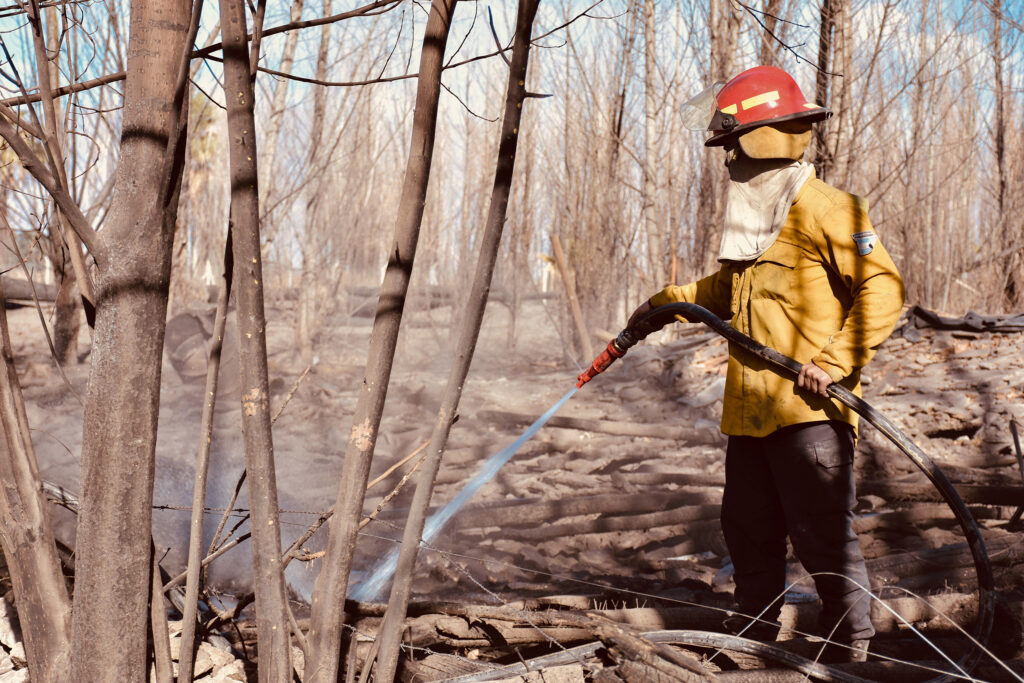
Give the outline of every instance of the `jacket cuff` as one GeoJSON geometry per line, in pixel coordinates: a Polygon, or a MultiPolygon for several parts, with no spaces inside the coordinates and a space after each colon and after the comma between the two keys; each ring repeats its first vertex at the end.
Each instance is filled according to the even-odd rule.
{"type": "Polygon", "coordinates": [[[834,383],[838,383],[847,377],[850,373],[843,368],[825,359],[822,354],[811,359],[811,362],[827,373],[832,379],[834,383]]]}
{"type": "Polygon", "coordinates": [[[678,288],[674,286],[669,286],[652,296],[649,300],[650,305],[655,308],[660,306],[679,301],[676,297],[672,296],[671,290],[678,288]]]}

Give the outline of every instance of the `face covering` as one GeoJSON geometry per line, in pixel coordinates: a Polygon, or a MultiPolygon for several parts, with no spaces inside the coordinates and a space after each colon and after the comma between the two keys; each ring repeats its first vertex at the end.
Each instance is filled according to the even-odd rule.
{"type": "Polygon", "coordinates": [[[757,258],[773,244],[781,230],[796,194],[814,171],[810,163],[778,159],[751,159],[738,150],[732,150],[728,164],[730,179],[727,193],[724,225],[718,261],[749,261],[757,258]]]}

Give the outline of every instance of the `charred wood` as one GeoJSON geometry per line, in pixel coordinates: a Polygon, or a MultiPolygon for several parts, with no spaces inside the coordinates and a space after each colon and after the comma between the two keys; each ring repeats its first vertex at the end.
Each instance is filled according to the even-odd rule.
{"type": "Polygon", "coordinates": [[[721,501],[718,492],[688,491],[678,491],[669,493],[624,494],[604,494],[555,500],[524,499],[498,504],[494,503],[466,506],[463,514],[456,517],[450,523],[452,528],[461,529],[496,527],[532,526],[553,520],[596,514],[635,514],[670,510],[682,505],[713,505],[721,501]]]}
{"type": "MultiPolygon", "coordinates": [[[[691,426],[648,424],[599,419],[556,416],[547,421],[547,426],[616,435],[655,438],[693,443],[704,442],[718,443],[719,439],[709,440],[691,426]]],[[[482,411],[476,416],[481,420],[506,425],[529,425],[537,418],[533,416],[503,411],[482,411]]]]}
{"type": "MultiPolygon", "coordinates": [[[[858,495],[876,495],[889,500],[914,501],[931,501],[942,502],[939,493],[930,483],[903,483],[879,481],[862,481],[857,484],[858,495]]],[[[1024,486],[1016,485],[977,485],[961,483],[955,483],[956,488],[965,502],[986,505],[1004,505],[1011,506],[1024,505],[1024,486]]]]}

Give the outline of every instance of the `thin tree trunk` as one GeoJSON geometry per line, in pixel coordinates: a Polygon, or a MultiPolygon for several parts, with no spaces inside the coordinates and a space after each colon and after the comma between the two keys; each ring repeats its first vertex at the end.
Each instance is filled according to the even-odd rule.
{"type": "MultiPolygon", "coordinates": [[[[1009,175],[1006,151],[1006,134],[1007,130],[1006,99],[1007,90],[1004,75],[1004,65],[1002,27],[1002,0],[993,0],[991,7],[992,27],[991,50],[994,72],[995,119],[993,123],[993,131],[996,160],[997,184],[996,188],[998,232],[1001,238],[999,242],[1002,246],[1013,244],[1017,236],[1012,234],[1010,227],[1013,223],[1008,214],[1008,197],[1009,175]]],[[[1015,310],[1022,293],[1021,289],[1024,285],[1024,276],[1020,273],[1021,253],[1020,249],[1004,258],[1001,272],[1005,274],[1002,289],[1003,304],[1008,311],[1015,310]]]]}
{"type": "Polygon", "coordinates": [[[850,103],[852,68],[852,9],[850,0],[833,0],[832,72],[836,72],[832,79],[832,86],[830,90],[830,99],[827,105],[834,112],[827,129],[826,142],[830,164],[829,174],[833,182],[843,183],[848,174],[848,153],[845,147],[844,134],[849,128],[848,118],[850,103]]]}
{"type": "Polygon", "coordinates": [[[782,0],[763,0],[763,18],[764,28],[761,34],[761,43],[759,55],[759,65],[775,65],[776,59],[776,43],[783,38],[776,33],[782,4],[782,0]]]}
{"type": "Polygon", "coordinates": [[[257,152],[255,139],[254,98],[246,29],[245,5],[243,0],[220,0],[230,158],[231,217],[239,334],[240,377],[242,388],[242,424],[249,486],[259,660],[259,680],[263,683],[289,680],[291,672],[287,597],[280,558],[281,544],[269,402],[269,384],[266,350],[266,321],[264,307],[259,218],[257,152]]]}
{"type": "MultiPolygon", "coordinates": [[[[831,82],[830,72],[832,64],[833,46],[833,34],[835,10],[838,0],[822,0],[820,16],[818,58],[815,93],[815,102],[825,107],[829,102],[829,93],[831,82]]],[[[812,161],[816,169],[818,179],[825,180],[829,178],[834,161],[831,156],[828,141],[829,124],[827,120],[818,123],[814,128],[814,149],[812,161]]]]}
{"type": "MultiPolygon", "coordinates": [[[[308,366],[313,364],[315,338],[319,328],[319,315],[322,304],[320,292],[324,271],[325,223],[323,214],[325,195],[330,176],[325,172],[317,172],[306,185],[305,230],[301,244],[302,260],[302,269],[298,299],[298,315],[297,338],[301,366],[308,366]]],[[[326,86],[315,86],[312,124],[306,168],[320,170],[323,166],[323,162],[327,155],[323,143],[323,135],[326,104],[326,86]]],[[[316,81],[326,80],[330,39],[330,25],[322,25],[315,74],[316,81]]],[[[330,0],[323,0],[322,10],[325,17],[330,11],[330,0]]]]}
{"type": "Polygon", "coordinates": [[[161,2],[139,2],[132,6],[119,165],[112,204],[99,245],[104,253],[116,248],[117,258],[100,260],[96,284],[96,321],[82,443],[82,498],[77,537],[71,679],[79,681],[145,680],[146,663],[154,454],[158,419],[160,378],[173,237],[183,161],[183,123],[188,117],[181,63],[191,46],[187,44],[190,9],[187,0],[165,0],[161,2]],[[170,90],[167,83],[177,83],[182,87],[170,90]]]}
{"type": "MultiPolygon", "coordinates": [[[[174,679],[167,614],[161,576],[159,561],[155,545],[151,545],[151,585],[150,608],[150,625],[153,644],[153,651],[155,683],[172,683],[174,679]]],[[[188,681],[192,680],[190,665],[189,672],[188,681]]]]}
{"type": "MultiPolygon", "coordinates": [[[[717,246],[724,214],[724,201],[727,179],[720,153],[713,149],[705,151],[701,158],[701,171],[698,192],[696,227],[696,258],[708,268],[717,263],[717,246]]],[[[727,81],[732,76],[733,62],[739,29],[740,19],[732,3],[723,3],[712,1],[709,21],[711,62],[707,82],[727,81]]]]}
{"type": "Polygon", "coordinates": [[[658,156],[659,145],[657,119],[657,108],[656,20],[654,0],[644,0],[644,26],[645,48],[644,74],[645,142],[644,171],[644,198],[643,207],[650,263],[649,271],[654,281],[654,288],[660,288],[667,284],[665,270],[665,244],[661,224],[663,220],[660,196],[660,166],[658,156]]]}
{"type": "Polygon", "coordinates": [[[209,348],[203,407],[199,435],[199,442],[194,483],[187,567],[185,602],[182,619],[181,647],[179,653],[179,683],[191,681],[194,664],[195,631],[199,589],[201,581],[203,533],[208,472],[213,431],[213,422],[221,360],[221,355],[233,274],[232,227],[229,223],[224,252],[222,276],[218,290],[218,297],[214,325],[209,348]]]}
{"type": "MultiPolygon", "coordinates": [[[[222,269],[213,329],[208,354],[204,399],[194,480],[184,603],[182,611],[182,628],[178,660],[179,668],[178,681],[191,681],[193,677],[199,592],[205,579],[202,549],[208,474],[213,433],[213,420],[215,411],[224,334],[233,277],[233,227],[229,219],[222,257],[222,269]]],[[[254,18],[254,39],[251,46],[249,65],[251,82],[255,79],[266,0],[261,0],[254,18]]],[[[202,11],[202,0],[197,0],[193,13],[192,40],[202,11]]],[[[235,492],[241,488],[241,478],[235,492]]],[[[233,500],[228,509],[234,506],[233,500]]]]}
{"type": "MultiPolygon", "coordinates": [[[[32,30],[34,48],[37,65],[36,71],[38,82],[46,132],[46,150],[52,171],[59,184],[71,194],[63,158],[63,127],[59,113],[59,105],[54,101],[52,83],[56,82],[58,71],[55,58],[52,62],[48,57],[39,0],[31,0],[28,6],[28,15],[32,30]]],[[[92,282],[87,271],[80,240],[67,226],[57,211],[58,239],[64,239],[69,251],[75,277],[83,298],[83,303],[91,320],[95,304],[92,282]]],[[[50,10],[51,40],[56,34],[56,13],[50,10]]]]}
{"type": "MultiPolygon", "coordinates": [[[[70,249],[76,249],[81,253],[79,241],[63,222],[60,212],[55,209],[51,214],[57,229],[55,234],[51,233],[51,240],[57,243],[51,251],[61,259],[61,268],[54,267],[55,274],[61,276],[58,282],[58,294],[54,314],[54,346],[57,353],[57,362],[67,365],[77,362],[77,346],[80,324],[79,309],[82,305],[77,285],[74,263],[69,270],[65,256],[70,257],[70,249]],[[64,235],[77,243],[69,248],[64,235]]],[[[52,57],[47,57],[46,71],[51,84],[59,82],[59,49],[60,37],[56,7],[52,5],[46,8],[46,31],[52,57]]],[[[50,98],[45,108],[48,116],[52,115],[54,120],[50,133],[54,136],[55,148],[62,152],[59,162],[63,168],[63,150],[65,143],[63,120],[60,103],[50,98]]],[[[85,289],[92,306],[92,291],[87,282],[85,289]]],[[[73,161],[75,155],[73,148],[71,155],[73,161]]],[[[68,190],[74,194],[73,187],[68,190]]]]}
{"type": "MultiPolygon", "coordinates": [[[[57,290],[54,306],[53,336],[57,362],[64,366],[77,362],[77,355],[79,327],[79,301],[77,295],[76,279],[73,268],[69,260],[70,255],[61,236],[62,231],[59,227],[51,237],[51,246],[48,250],[57,284],[57,290]]],[[[52,211],[51,215],[54,227],[61,219],[58,212],[52,211]]]]}
{"type": "MultiPolygon", "coordinates": [[[[260,167],[266,178],[274,178],[277,153],[290,79],[280,77],[275,84],[264,145],[261,151],[260,167]]],[[[286,37],[278,70],[285,74],[291,71],[300,31],[290,31],[286,37]]],[[[264,233],[274,230],[273,221],[268,226],[266,220],[275,210],[277,182],[265,182],[260,184],[264,189],[263,195],[264,217],[264,233]]],[[[300,20],[305,0],[293,0],[290,11],[290,21],[294,23],[300,20]]],[[[273,233],[269,232],[268,238],[273,237],[273,233]]]]}
{"type": "Polygon", "coordinates": [[[559,237],[555,234],[551,234],[550,239],[553,253],[566,294],[581,346],[582,359],[585,363],[594,358],[593,346],[580,304],[575,283],[575,273],[570,269],[567,258],[559,237]]]}
{"type": "Polygon", "coordinates": [[[375,680],[392,681],[396,672],[399,649],[417,554],[436,477],[473,356],[485,310],[507,212],[523,105],[526,95],[525,85],[532,28],[539,0],[519,0],[518,10],[498,156],[488,215],[474,277],[466,303],[455,348],[456,358],[451,368],[435,425],[430,440],[430,450],[417,475],[417,484],[406,525],[387,611],[378,636],[378,649],[375,680]]]}
{"type": "MultiPolygon", "coordinates": [[[[5,310],[0,306],[0,415],[5,439],[0,456],[0,541],[10,572],[29,663],[34,681],[45,683],[56,680],[65,672],[70,654],[71,622],[71,603],[66,589],[48,512],[48,506],[41,493],[41,482],[14,359],[5,310]]],[[[0,285],[0,302],[5,301],[0,285]]]]}
{"type": "Polygon", "coordinates": [[[456,0],[432,0],[422,48],[410,151],[396,225],[396,232],[381,290],[370,340],[366,374],[359,396],[344,462],[324,563],[314,589],[309,640],[311,660],[306,667],[307,682],[316,683],[335,683],[338,674],[345,599],[372,456],[384,404],[421,225],[434,145],[443,58],[456,0]]]}

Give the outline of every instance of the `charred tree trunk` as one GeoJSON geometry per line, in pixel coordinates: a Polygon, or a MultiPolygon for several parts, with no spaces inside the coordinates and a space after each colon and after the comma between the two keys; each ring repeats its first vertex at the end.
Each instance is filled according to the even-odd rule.
{"type": "Polygon", "coordinates": [[[269,387],[259,217],[257,152],[255,138],[254,97],[243,0],[220,0],[229,137],[232,237],[238,317],[240,376],[242,387],[242,423],[250,499],[254,582],[259,654],[259,680],[263,683],[290,680],[291,674],[288,610],[281,556],[281,543],[269,401],[269,387]]]}
{"type": "MultiPolygon", "coordinates": [[[[52,171],[62,186],[71,192],[64,163],[64,134],[60,107],[52,95],[53,89],[52,84],[59,82],[59,71],[56,64],[59,53],[57,49],[58,33],[56,12],[53,7],[48,8],[46,27],[44,24],[39,0],[32,0],[27,6],[29,22],[32,30],[33,44],[37,65],[37,75],[45,129],[45,149],[52,171]],[[51,44],[51,50],[47,50],[45,32],[51,44]],[[52,50],[54,56],[48,56],[52,50]]],[[[54,214],[54,233],[51,238],[63,242],[70,257],[74,278],[58,281],[58,286],[69,289],[68,297],[77,283],[90,323],[94,318],[95,297],[90,277],[87,270],[80,240],[69,228],[58,209],[54,214]]],[[[73,342],[77,337],[77,307],[72,306],[58,306],[55,330],[57,349],[74,354],[75,350],[73,342]]],[[[61,358],[62,363],[71,359],[61,358]]]]}
{"type": "MultiPolygon", "coordinates": [[[[324,148],[323,137],[326,106],[326,87],[316,86],[314,92],[314,104],[308,156],[305,164],[313,176],[306,188],[305,229],[301,246],[302,258],[302,269],[298,299],[298,325],[297,333],[300,359],[303,366],[309,366],[313,363],[315,339],[320,327],[319,322],[323,304],[322,296],[325,261],[325,193],[330,180],[324,164],[329,155],[324,148]]],[[[326,80],[330,39],[330,26],[325,24],[321,28],[320,42],[316,65],[315,78],[319,81],[326,80]]],[[[322,11],[325,16],[330,13],[330,0],[323,0],[322,11]]]]}
{"type": "MultiPolygon", "coordinates": [[[[66,365],[77,363],[77,353],[80,322],[79,310],[83,305],[74,266],[70,261],[72,248],[76,250],[76,257],[83,262],[79,241],[63,222],[59,210],[51,213],[58,229],[50,235],[55,244],[53,251],[60,254],[61,264],[59,273],[54,260],[55,278],[58,284],[58,292],[54,314],[54,345],[59,363],[66,365]],[[72,247],[67,246],[73,240],[72,247]]],[[[50,83],[59,83],[59,71],[58,67],[60,35],[56,6],[48,6],[46,10],[46,32],[48,45],[46,70],[50,83]]],[[[51,97],[45,110],[54,120],[50,133],[54,136],[56,147],[62,154],[66,143],[60,103],[51,97]]],[[[87,281],[81,289],[86,293],[89,307],[93,306],[92,289],[87,281]]],[[[74,159],[74,147],[70,156],[74,159]]],[[[62,155],[59,161],[63,169],[62,155]]]]}
{"type": "Polygon", "coordinates": [[[73,623],[72,681],[145,680],[150,572],[151,514],[161,366],[172,247],[184,150],[182,141],[187,108],[181,64],[190,47],[187,42],[190,8],[187,0],[133,3],[131,15],[119,165],[111,208],[99,247],[117,251],[116,258],[100,259],[96,284],[97,309],[90,379],[84,418],[82,453],[82,501],[78,526],[73,623]],[[177,90],[168,89],[167,83],[178,83],[177,90]]]}
{"type": "Polygon", "coordinates": [[[764,26],[759,53],[759,64],[764,65],[776,65],[776,45],[778,41],[782,40],[782,36],[776,35],[779,24],[779,14],[782,8],[782,0],[764,0],[762,13],[764,26]]]}
{"type": "Polygon", "coordinates": [[[214,325],[209,347],[206,378],[194,483],[187,567],[185,605],[182,616],[181,646],[179,652],[179,683],[191,682],[194,666],[195,629],[201,576],[202,549],[208,473],[221,360],[221,355],[233,275],[233,250],[232,227],[229,223],[225,246],[223,270],[218,290],[218,297],[214,325]]]}
{"type": "Polygon", "coordinates": [[[378,637],[378,655],[375,673],[376,680],[391,681],[395,676],[402,632],[417,554],[436,477],[474,353],[486,305],[507,212],[523,105],[527,94],[525,85],[532,28],[539,0],[519,0],[516,29],[508,79],[505,108],[490,206],[475,273],[462,318],[455,349],[456,353],[431,438],[428,454],[417,475],[416,488],[405,528],[394,581],[385,618],[378,637]]]}
{"type": "Polygon", "coordinates": [[[644,112],[645,116],[644,193],[643,208],[650,263],[649,272],[653,280],[654,288],[660,288],[668,284],[666,277],[666,252],[663,226],[664,220],[660,198],[660,172],[657,116],[658,106],[657,102],[656,21],[654,0],[645,0],[644,5],[644,112]]]}
{"type": "MultiPolygon", "coordinates": [[[[705,267],[712,267],[717,261],[717,245],[723,219],[725,190],[728,178],[723,164],[724,158],[715,150],[707,150],[702,157],[696,220],[697,257],[703,262],[705,267]]],[[[711,62],[707,82],[728,81],[733,74],[733,57],[738,37],[740,18],[732,3],[711,2],[709,25],[711,62]]]]}
{"type": "MultiPolygon", "coordinates": [[[[993,124],[993,132],[997,171],[996,197],[998,214],[997,219],[1001,238],[1000,244],[1005,247],[1016,244],[1020,236],[1014,234],[1010,227],[1014,224],[1008,213],[1008,194],[1009,176],[1006,146],[1007,121],[1006,112],[1006,95],[1007,91],[1004,74],[1004,64],[1002,26],[1002,0],[994,0],[991,6],[992,25],[991,54],[994,71],[995,120],[993,124]]],[[[1003,258],[1002,271],[1005,275],[1002,290],[1003,302],[1006,311],[1015,311],[1021,296],[1021,289],[1024,285],[1024,277],[1021,273],[1021,250],[1017,249],[1003,258]]]]}
{"type": "MultiPolygon", "coordinates": [[[[70,255],[64,242],[59,235],[59,231],[55,230],[50,241],[49,257],[53,268],[57,285],[53,334],[54,347],[58,364],[67,365],[77,362],[77,344],[79,332],[79,310],[80,304],[77,295],[76,279],[69,259],[70,255]]],[[[57,222],[60,218],[53,213],[52,219],[57,222]]]]}
{"type": "MultiPolygon", "coordinates": [[[[14,360],[5,311],[0,303],[0,417],[5,438],[0,455],[0,543],[10,571],[29,664],[34,681],[45,683],[57,680],[65,673],[70,654],[71,630],[71,603],[66,588],[46,503],[41,490],[41,481],[29,430],[29,425],[14,360]]],[[[5,300],[0,286],[0,302],[5,300]]]]}
{"type": "MultiPolygon", "coordinates": [[[[265,178],[273,178],[277,157],[277,153],[290,79],[280,78],[275,84],[263,146],[261,150],[260,167],[265,178]]],[[[276,207],[278,190],[276,182],[261,182],[264,211],[264,234],[269,239],[273,238],[276,228],[272,219],[276,207]]],[[[285,74],[291,72],[300,31],[290,31],[286,37],[278,70],[285,74]]],[[[290,22],[295,23],[301,19],[304,0],[293,0],[290,11],[290,22]]]]}
{"type": "MultiPolygon", "coordinates": [[[[818,58],[815,93],[815,102],[823,106],[828,106],[831,84],[830,72],[833,60],[833,33],[835,26],[836,9],[841,0],[822,0],[820,15],[818,58]]],[[[827,120],[818,123],[814,128],[812,162],[816,168],[817,178],[828,181],[834,161],[828,143],[829,124],[827,120]]]]}
{"type": "Polygon", "coordinates": [[[323,566],[315,584],[309,637],[310,661],[306,668],[307,680],[316,683],[334,683],[339,671],[341,631],[344,620],[344,605],[368,476],[385,399],[421,225],[433,151],[443,58],[456,0],[433,0],[424,36],[409,157],[398,214],[395,237],[381,290],[370,340],[366,374],[359,396],[345,458],[323,566]]]}

